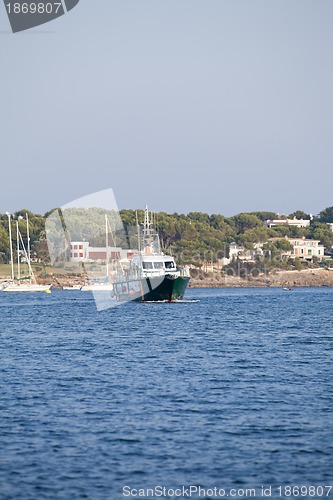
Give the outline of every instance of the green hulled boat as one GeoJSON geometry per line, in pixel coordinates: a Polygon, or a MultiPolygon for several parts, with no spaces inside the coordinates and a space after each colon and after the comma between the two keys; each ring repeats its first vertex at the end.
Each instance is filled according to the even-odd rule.
{"type": "Polygon", "coordinates": [[[138,226],[138,231],[140,246],[138,254],[133,256],[128,269],[124,269],[122,273],[118,274],[114,283],[114,292],[116,297],[120,300],[155,301],[169,301],[182,300],[187,286],[190,280],[190,277],[188,268],[178,268],[173,257],[169,255],[165,255],[161,250],[159,237],[156,229],[149,215],[148,209],[146,205],[145,212],[145,217],[142,231],[138,226]]]}

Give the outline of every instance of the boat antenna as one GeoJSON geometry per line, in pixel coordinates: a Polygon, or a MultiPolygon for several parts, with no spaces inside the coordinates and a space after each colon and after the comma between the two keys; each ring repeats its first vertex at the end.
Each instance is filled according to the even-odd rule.
{"type": "Polygon", "coordinates": [[[8,212],[6,212],[7,218],[8,216],[9,232],[10,247],[11,265],[11,280],[14,281],[14,271],[13,252],[12,236],[11,225],[11,214],[8,212]]]}
{"type": "Polygon", "coordinates": [[[149,234],[150,225],[149,212],[147,204],[145,207],[144,218],[144,225],[145,235],[149,234]]]}

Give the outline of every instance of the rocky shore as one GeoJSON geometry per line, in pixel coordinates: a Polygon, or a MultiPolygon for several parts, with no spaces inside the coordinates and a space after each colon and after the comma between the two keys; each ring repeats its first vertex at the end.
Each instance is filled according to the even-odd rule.
{"type": "Polygon", "coordinates": [[[190,286],[194,288],[203,287],[203,288],[212,287],[282,287],[309,286],[333,286],[333,270],[315,269],[295,271],[277,271],[264,274],[259,274],[258,276],[248,275],[244,277],[226,275],[219,273],[198,273],[192,277],[190,286]]]}
{"type": "MultiPolygon", "coordinates": [[[[264,273],[254,276],[250,274],[244,277],[228,275],[220,272],[210,273],[205,273],[195,270],[191,271],[192,276],[190,284],[191,288],[217,288],[240,287],[284,287],[307,286],[333,286],[333,269],[329,270],[321,269],[310,269],[298,271],[276,271],[264,274],[264,273]]],[[[65,286],[82,285],[86,282],[80,274],[56,274],[45,277],[38,277],[38,282],[44,284],[52,284],[53,288],[61,288],[65,286]]]]}

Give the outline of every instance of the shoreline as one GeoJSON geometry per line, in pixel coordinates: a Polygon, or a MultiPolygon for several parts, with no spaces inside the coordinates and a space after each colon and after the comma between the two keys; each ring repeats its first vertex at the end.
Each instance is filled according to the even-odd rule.
{"type": "Polygon", "coordinates": [[[256,277],[249,275],[243,278],[238,276],[222,276],[217,273],[209,275],[202,275],[196,278],[192,278],[190,284],[190,288],[231,288],[254,287],[295,287],[300,286],[304,287],[321,286],[333,286],[333,272],[325,269],[308,269],[310,270],[290,271],[277,271],[267,274],[262,274],[256,277]]]}
{"type": "MultiPolygon", "coordinates": [[[[203,273],[199,270],[197,276],[192,277],[188,288],[233,288],[256,287],[289,287],[291,288],[299,286],[306,287],[333,287],[333,270],[321,269],[317,268],[297,271],[275,271],[257,276],[248,275],[244,277],[224,275],[218,272],[214,273],[203,273]]],[[[50,274],[46,276],[36,276],[38,284],[51,284],[53,289],[61,289],[65,286],[82,285],[88,282],[84,279],[81,274],[50,274]]],[[[0,281],[9,277],[0,276],[0,281]]]]}

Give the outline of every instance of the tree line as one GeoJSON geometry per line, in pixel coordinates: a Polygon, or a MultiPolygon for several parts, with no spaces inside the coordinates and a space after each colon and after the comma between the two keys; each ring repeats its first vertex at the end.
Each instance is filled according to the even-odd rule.
{"type": "MultiPolygon", "coordinates": [[[[240,213],[231,217],[226,217],[220,214],[209,214],[201,212],[192,212],[185,214],[159,212],[155,214],[156,223],[160,237],[163,250],[179,257],[182,263],[191,263],[206,259],[213,260],[228,256],[230,243],[234,242],[248,249],[252,249],[255,244],[261,242],[267,242],[272,238],[278,238],[276,243],[269,242],[271,252],[275,250],[280,251],[283,246],[282,240],[286,237],[291,238],[306,238],[319,240],[325,247],[328,253],[332,253],[333,233],[326,223],[333,223],[333,207],[327,207],[313,218],[309,227],[301,228],[285,225],[270,228],[264,225],[264,221],[268,219],[288,218],[309,219],[310,215],[300,210],[284,216],[279,215],[273,212],[261,211],[246,213],[240,213]]],[[[104,210],[92,208],[83,212],[76,209],[71,209],[72,226],[70,235],[72,241],[86,239],[91,245],[102,246],[105,242],[105,237],[101,228],[103,224],[104,210]]],[[[44,263],[49,260],[45,229],[45,221],[52,211],[43,215],[35,214],[28,210],[23,209],[13,214],[14,218],[29,216],[30,240],[32,250],[44,263]]],[[[142,210],[130,210],[126,209],[119,212],[125,231],[116,233],[116,241],[109,241],[112,246],[114,242],[119,246],[135,248],[138,242],[135,235],[137,219],[142,223],[144,215],[142,210]]],[[[10,258],[8,226],[8,216],[0,213],[0,262],[8,262],[10,258]]],[[[19,220],[19,227],[24,240],[26,238],[26,225],[25,220],[19,220]]]]}

